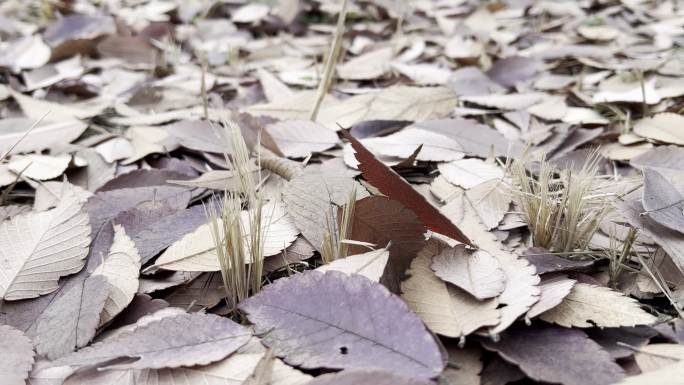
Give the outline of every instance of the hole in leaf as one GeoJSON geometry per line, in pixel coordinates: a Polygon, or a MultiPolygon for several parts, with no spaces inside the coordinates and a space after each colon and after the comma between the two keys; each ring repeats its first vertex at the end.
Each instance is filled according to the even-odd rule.
{"type": "Polygon", "coordinates": [[[339,348],[341,354],[345,355],[348,354],[348,348],[345,346],[343,346],[339,348]]]}

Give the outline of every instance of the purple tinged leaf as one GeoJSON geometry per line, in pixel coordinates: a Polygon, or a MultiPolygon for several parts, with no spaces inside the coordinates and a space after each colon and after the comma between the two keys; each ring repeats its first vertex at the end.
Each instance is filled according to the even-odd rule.
{"type": "Polygon", "coordinates": [[[523,257],[527,259],[536,268],[537,274],[541,274],[557,272],[581,270],[592,266],[594,261],[584,261],[570,260],[551,253],[543,247],[532,247],[523,252],[523,257]]]}
{"type": "Polygon", "coordinates": [[[257,334],[264,334],[263,342],[274,349],[277,355],[283,357],[287,363],[309,369],[317,368],[340,369],[361,369],[380,368],[410,377],[426,379],[437,376],[444,367],[440,350],[434,339],[417,316],[409,310],[405,303],[381,285],[358,275],[348,275],[334,271],[324,273],[309,271],[296,276],[282,279],[266,287],[258,294],[244,301],[240,307],[255,325],[257,334]]]}
{"type": "Polygon", "coordinates": [[[204,365],[221,360],[247,343],[251,336],[250,330],[228,319],[214,315],[194,313],[196,314],[185,314],[169,317],[140,326],[131,331],[122,333],[95,344],[55,361],[55,365],[85,366],[100,365],[118,358],[138,358],[137,360],[109,366],[99,366],[120,369],[149,369],[172,368],[183,366],[204,365]]]}
{"type": "Polygon", "coordinates": [[[506,361],[516,364],[529,377],[537,381],[570,385],[606,385],[615,383],[625,376],[623,369],[612,360],[611,356],[581,330],[563,328],[554,326],[534,327],[519,326],[507,330],[501,337],[500,342],[496,343],[489,340],[482,340],[483,347],[488,350],[497,352],[506,361]]]}
{"type": "Polygon", "coordinates": [[[177,171],[152,169],[151,170],[141,169],[139,170],[134,170],[120,175],[106,183],[97,190],[98,192],[115,190],[127,188],[133,188],[155,186],[169,186],[178,187],[166,181],[170,180],[184,180],[191,179],[191,176],[177,171]]]}
{"type": "Polygon", "coordinates": [[[362,384],[385,385],[430,385],[432,382],[405,377],[396,374],[392,372],[379,370],[346,370],[336,373],[330,373],[319,376],[310,381],[307,385],[358,385],[362,384]]]}

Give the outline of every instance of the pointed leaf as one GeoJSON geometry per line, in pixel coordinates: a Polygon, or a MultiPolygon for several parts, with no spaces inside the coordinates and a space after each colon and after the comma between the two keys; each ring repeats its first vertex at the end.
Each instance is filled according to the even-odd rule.
{"type": "Polygon", "coordinates": [[[483,250],[469,250],[463,245],[458,245],[452,248],[446,248],[432,259],[431,268],[439,278],[457,286],[480,300],[494,297],[500,294],[505,288],[505,275],[498,260],[494,256],[483,250]]]}
{"type": "Polygon", "coordinates": [[[0,382],[4,385],[24,385],[33,364],[35,355],[31,341],[22,332],[7,325],[0,325],[0,339],[2,343],[0,346],[0,353],[3,357],[0,361],[0,382]]]}

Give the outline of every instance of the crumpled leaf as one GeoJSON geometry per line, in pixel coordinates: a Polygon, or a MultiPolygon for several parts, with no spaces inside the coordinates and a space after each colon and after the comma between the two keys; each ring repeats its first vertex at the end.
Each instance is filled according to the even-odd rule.
{"type": "Polygon", "coordinates": [[[138,289],[139,284],[138,280],[141,264],[140,257],[135,245],[121,225],[114,225],[114,239],[108,255],[104,259],[102,263],[93,271],[92,276],[100,275],[106,278],[108,285],[108,294],[103,310],[100,321],[100,325],[103,325],[114,318],[118,314],[132,301],[138,289]]]}
{"type": "Polygon", "coordinates": [[[661,174],[656,170],[649,168],[644,168],[643,206],[647,211],[647,215],[655,221],[662,225],[674,230],[684,233],[684,196],[661,174]]]}
{"type": "Polygon", "coordinates": [[[105,366],[110,368],[125,369],[149,369],[172,368],[183,366],[204,365],[220,360],[235,351],[247,342],[251,336],[249,329],[228,319],[214,315],[194,313],[195,314],[182,314],[157,320],[92,345],[55,361],[56,365],[84,366],[89,365],[101,365],[113,359],[129,357],[138,359],[131,362],[105,366]]]}
{"type": "Polygon", "coordinates": [[[324,272],[333,270],[342,272],[346,274],[358,274],[363,276],[374,282],[379,282],[389,258],[390,252],[385,248],[379,249],[360,254],[350,255],[344,258],[333,261],[316,269],[317,271],[324,272]]]}
{"type": "Polygon", "coordinates": [[[264,333],[263,342],[274,349],[277,355],[283,357],[287,363],[305,368],[356,369],[381,368],[411,377],[425,379],[435,377],[442,371],[443,365],[438,347],[418,317],[413,314],[399,298],[392,295],[383,286],[358,275],[348,275],[332,271],[324,273],[310,271],[295,276],[281,279],[266,287],[259,293],[243,302],[239,307],[255,325],[257,334],[264,333]],[[345,309],[343,317],[339,309],[345,309]],[[317,296],[309,296],[314,291],[317,296]]]}
{"type": "Polygon", "coordinates": [[[88,253],[88,246],[90,242],[90,227],[88,223],[88,215],[82,210],[83,202],[82,198],[65,190],[62,200],[56,208],[40,213],[29,213],[17,216],[8,221],[0,223],[0,299],[13,300],[36,297],[52,292],[58,288],[58,281],[60,277],[78,272],[84,265],[84,259],[88,253]]]}
{"type": "Polygon", "coordinates": [[[458,245],[452,248],[446,248],[432,259],[431,268],[439,278],[457,286],[480,300],[494,297],[500,294],[505,288],[505,275],[497,259],[484,250],[469,250],[463,245],[458,245]]]}
{"type": "Polygon", "coordinates": [[[413,312],[419,316],[430,330],[438,334],[455,338],[465,336],[484,326],[494,326],[500,322],[500,312],[497,308],[498,302],[496,298],[483,301],[479,301],[466,292],[438,278],[430,268],[432,257],[440,252],[444,247],[436,239],[431,239],[426,246],[412,262],[409,272],[409,278],[401,283],[402,298],[413,312]]]}
{"type": "Polygon", "coordinates": [[[0,361],[0,382],[4,385],[24,385],[30,371],[34,363],[34,355],[33,346],[31,340],[24,335],[21,331],[6,325],[0,325],[0,340],[2,340],[0,347],[0,353],[3,357],[0,361]]]}
{"type": "Polygon", "coordinates": [[[641,309],[637,301],[609,288],[581,283],[576,283],[572,289],[569,295],[557,306],[539,316],[542,320],[566,327],[578,327],[582,328],[595,327],[617,327],[643,325],[649,325],[657,321],[655,317],[641,309]]]}
{"type": "Polygon", "coordinates": [[[517,365],[529,377],[537,381],[570,385],[607,385],[612,384],[624,377],[624,370],[613,361],[609,354],[587,336],[583,331],[574,329],[566,329],[553,326],[537,327],[533,328],[521,326],[512,329],[501,336],[501,340],[497,344],[486,339],[481,342],[487,350],[495,351],[504,359],[517,365]]]}
{"type": "Polygon", "coordinates": [[[383,164],[357,140],[346,131],[342,131],[344,137],[351,142],[353,147],[356,152],[355,156],[359,162],[359,168],[369,183],[390,198],[395,199],[414,212],[419,219],[430,229],[469,245],[473,245],[470,241],[457,226],[442,214],[408,183],[395,172],[383,164]]]}

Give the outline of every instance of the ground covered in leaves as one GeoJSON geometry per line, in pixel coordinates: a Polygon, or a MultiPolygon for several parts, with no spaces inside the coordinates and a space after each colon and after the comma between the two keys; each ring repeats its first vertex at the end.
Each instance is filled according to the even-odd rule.
{"type": "Polygon", "coordinates": [[[675,0],[489,1],[465,0],[201,0],[4,1],[0,8],[0,385],[313,384],[476,384],[547,383],[573,385],[684,383],[684,273],[684,3],[675,0]]]}

